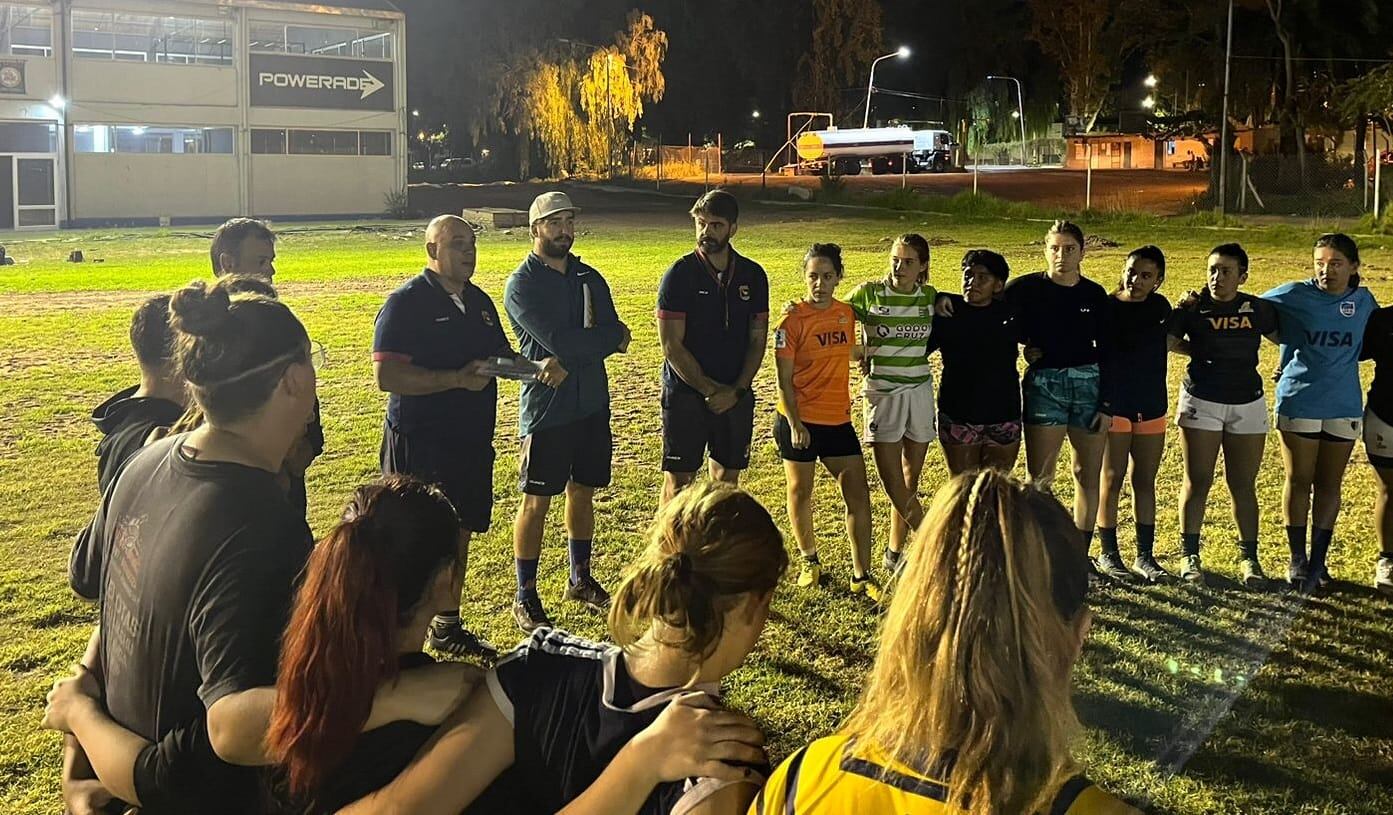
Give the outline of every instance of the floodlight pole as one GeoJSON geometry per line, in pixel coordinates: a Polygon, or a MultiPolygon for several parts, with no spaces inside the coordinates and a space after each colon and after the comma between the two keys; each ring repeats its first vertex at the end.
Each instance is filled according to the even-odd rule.
{"type": "Polygon", "coordinates": [[[871,98],[874,82],[874,73],[876,65],[881,61],[890,58],[904,55],[904,49],[897,49],[897,51],[877,57],[871,64],[870,75],[868,82],[865,107],[865,111],[863,119],[863,129],[868,127],[871,98]]]}
{"type": "Polygon", "coordinates": [[[1228,108],[1229,104],[1233,25],[1233,0],[1229,0],[1227,14],[1227,39],[1225,59],[1224,84],[1221,119],[1221,137],[1219,147],[1219,193],[1217,211],[1221,217],[1226,213],[1228,108]]]}
{"type": "Polygon", "coordinates": [[[1018,115],[1020,126],[1022,158],[1023,167],[1028,166],[1028,159],[1026,146],[1025,121],[1023,107],[1023,93],[1021,83],[1017,78],[1009,76],[1004,76],[988,75],[987,80],[1006,80],[1013,81],[1016,85],[1018,100],[1018,115]]]}

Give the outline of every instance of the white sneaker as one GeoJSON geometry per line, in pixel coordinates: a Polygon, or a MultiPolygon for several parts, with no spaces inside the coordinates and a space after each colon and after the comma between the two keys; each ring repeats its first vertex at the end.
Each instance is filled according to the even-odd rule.
{"type": "Polygon", "coordinates": [[[1376,570],[1374,582],[1374,587],[1381,593],[1393,595],[1393,558],[1385,557],[1380,557],[1376,565],[1376,570]]]}

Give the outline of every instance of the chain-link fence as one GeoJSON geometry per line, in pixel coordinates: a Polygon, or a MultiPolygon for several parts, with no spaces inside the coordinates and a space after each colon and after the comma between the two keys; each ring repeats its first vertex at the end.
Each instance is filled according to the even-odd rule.
{"type": "Polygon", "coordinates": [[[629,150],[624,168],[630,178],[660,182],[665,180],[718,181],[728,174],[757,174],[763,172],[773,155],[772,151],[743,145],[729,149],[722,149],[715,145],[664,145],[656,143],[637,143],[629,150]]]}
{"type": "MultiPolygon", "coordinates": [[[[1323,216],[1357,216],[1377,208],[1381,213],[1393,197],[1389,188],[1393,185],[1393,164],[1377,165],[1372,158],[1361,163],[1349,155],[1308,153],[1304,156],[1268,154],[1255,156],[1241,152],[1231,158],[1225,194],[1228,211],[1242,213],[1293,214],[1323,216]]],[[[1210,196],[1218,202],[1217,188],[1210,196]]],[[[1385,154],[1385,160],[1393,159],[1393,154],[1385,154]]]]}

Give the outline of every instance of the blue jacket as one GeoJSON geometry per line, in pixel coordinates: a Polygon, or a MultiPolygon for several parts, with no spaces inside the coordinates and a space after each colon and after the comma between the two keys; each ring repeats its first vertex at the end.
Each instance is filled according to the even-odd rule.
{"type": "Polygon", "coordinates": [[[1281,345],[1280,374],[1276,390],[1276,413],[1282,416],[1313,419],[1354,418],[1364,415],[1358,361],[1366,324],[1378,304],[1367,288],[1356,287],[1341,295],[1332,295],[1320,289],[1312,279],[1283,284],[1261,295],[1278,309],[1281,345]]]}
{"type": "Polygon", "coordinates": [[[525,437],[538,430],[568,424],[609,409],[609,391],[604,359],[617,351],[624,334],[608,285],[600,273],[569,254],[565,274],[546,265],[538,256],[531,252],[506,281],[504,304],[522,355],[536,362],[556,356],[569,375],[555,390],[535,381],[522,384],[519,411],[520,434],[525,437]]]}

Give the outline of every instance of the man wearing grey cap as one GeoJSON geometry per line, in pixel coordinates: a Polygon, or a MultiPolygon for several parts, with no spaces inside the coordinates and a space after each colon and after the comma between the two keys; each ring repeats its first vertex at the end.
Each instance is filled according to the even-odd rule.
{"type": "Polygon", "coordinates": [[[612,447],[606,357],[627,351],[632,336],[627,326],[619,320],[608,284],[598,272],[569,252],[574,242],[576,208],[564,192],[548,192],[536,197],[528,211],[533,250],[505,283],[505,307],[522,355],[541,364],[536,380],[522,384],[519,412],[521,442],[520,485],[523,496],[513,530],[518,588],[514,606],[515,620],[525,632],[551,623],[535,587],[547,511],[554,496],[565,493],[570,575],[566,596],[600,612],[607,611],[610,596],[589,572],[594,528],[593,491],[610,483],[612,447]]]}

